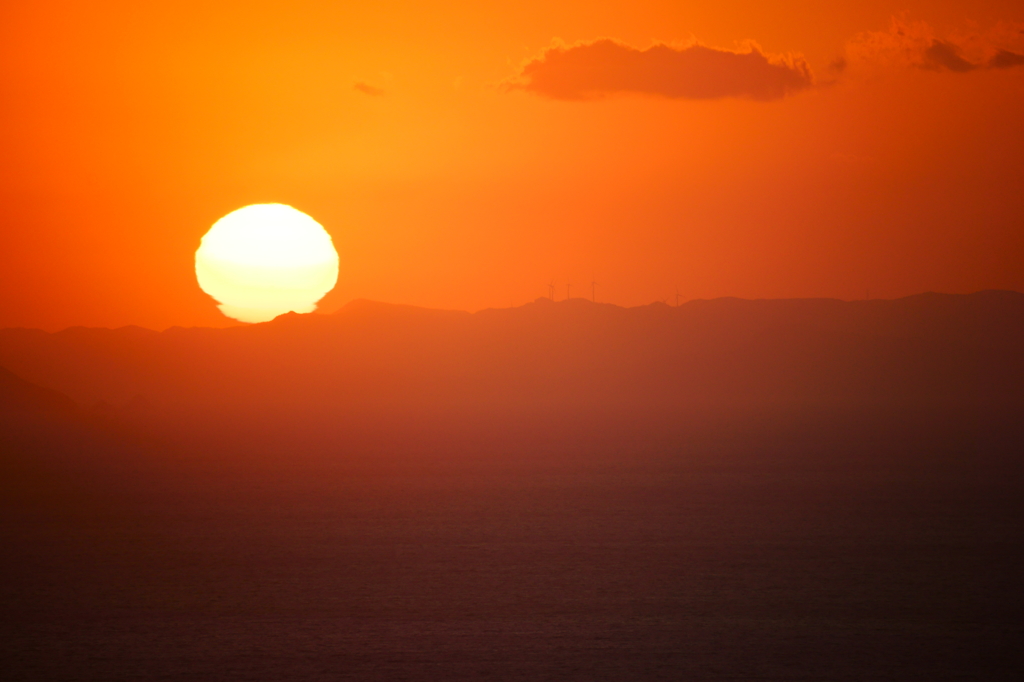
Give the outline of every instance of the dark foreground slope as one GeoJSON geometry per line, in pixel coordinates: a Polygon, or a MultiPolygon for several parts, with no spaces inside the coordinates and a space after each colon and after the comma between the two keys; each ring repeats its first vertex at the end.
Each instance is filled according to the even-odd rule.
{"type": "Polygon", "coordinates": [[[59,392],[39,386],[26,381],[4,368],[0,366],[0,411],[10,412],[23,411],[65,411],[72,410],[75,406],[74,401],[59,392]]]}
{"type": "Polygon", "coordinates": [[[0,411],[2,449],[0,679],[177,679],[865,680],[1020,679],[1016,642],[1024,571],[1021,461],[1024,297],[1007,292],[958,297],[930,295],[897,301],[714,301],[626,310],[579,301],[463,314],[355,302],[335,316],[286,316],[266,325],[224,330],[138,330],[0,331],[0,362],[34,383],[67,393],[84,407],[67,411],[0,411]]]}

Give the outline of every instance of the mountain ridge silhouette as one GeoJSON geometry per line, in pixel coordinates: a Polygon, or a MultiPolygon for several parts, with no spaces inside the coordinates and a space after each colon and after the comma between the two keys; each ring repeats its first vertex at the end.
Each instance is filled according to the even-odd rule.
{"type": "Polygon", "coordinates": [[[1000,290],[963,295],[927,293],[895,300],[779,299],[750,300],[734,298],[691,301],[677,307],[659,303],[630,308],[578,299],[554,302],[543,299],[513,308],[492,308],[470,313],[356,299],[332,314],[285,314],[263,324],[218,329],[173,327],[160,332],[130,326],[117,329],[74,327],[54,333],[23,329],[0,329],[0,363],[35,383],[51,386],[87,406],[102,400],[120,406],[140,396],[153,405],[226,409],[260,405],[319,411],[397,408],[407,410],[677,409],[689,405],[786,404],[946,401],[1019,402],[1024,375],[1024,294],[1000,290]]]}

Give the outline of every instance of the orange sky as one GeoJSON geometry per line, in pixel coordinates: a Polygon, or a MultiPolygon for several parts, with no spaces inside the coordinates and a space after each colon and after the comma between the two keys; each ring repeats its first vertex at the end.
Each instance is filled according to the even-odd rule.
{"type": "Polygon", "coordinates": [[[338,286],[322,303],[329,311],[356,297],[467,310],[519,304],[545,294],[552,279],[562,299],[567,281],[582,295],[596,277],[598,299],[632,306],[664,298],[752,297],[892,297],[925,291],[967,292],[987,288],[1024,289],[1024,114],[1024,11],[1019,2],[648,2],[479,3],[179,2],[4,3],[0,15],[0,327],[219,325],[229,323],[196,284],[192,260],[200,238],[219,217],[248,203],[284,202],[309,213],[331,233],[342,258],[338,286]]]}

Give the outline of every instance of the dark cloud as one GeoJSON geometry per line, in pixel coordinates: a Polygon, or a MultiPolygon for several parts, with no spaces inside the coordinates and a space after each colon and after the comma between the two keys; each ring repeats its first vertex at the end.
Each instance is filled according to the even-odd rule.
{"type": "Polygon", "coordinates": [[[952,43],[934,38],[931,45],[924,52],[924,67],[938,70],[945,69],[955,72],[964,73],[978,68],[978,66],[962,58],[960,48],[952,43]]]}
{"type": "Polygon", "coordinates": [[[1024,54],[1019,54],[1005,50],[1000,49],[988,62],[989,68],[1007,68],[1024,65],[1024,54]]]}
{"type": "Polygon", "coordinates": [[[383,90],[362,82],[359,82],[354,85],[354,89],[367,95],[374,96],[381,96],[385,94],[383,90]]]}
{"type": "Polygon", "coordinates": [[[828,68],[830,72],[837,74],[841,74],[847,69],[848,63],[847,59],[843,56],[839,56],[830,63],[828,68]]]}
{"type": "Polygon", "coordinates": [[[984,69],[1004,69],[1024,65],[1024,24],[998,22],[988,29],[957,33],[952,36],[939,36],[931,26],[922,21],[909,21],[902,17],[892,17],[889,30],[860,33],[847,43],[846,53],[854,66],[908,66],[930,70],[963,74],[984,69]]]}
{"type": "Polygon", "coordinates": [[[735,97],[764,101],[775,100],[812,86],[813,80],[811,72],[804,59],[796,57],[768,57],[755,46],[747,52],[736,52],[695,45],[679,48],[661,44],[642,50],[607,39],[592,42],[548,49],[524,66],[519,78],[508,87],[560,100],[587,100],[618,93],[641,93],[681,99],[712,99],[735,97]]]}
{"type": "Polygon", "coordinates": [[[963,73],[980,68],[988,68],[1003,69],[1024,65],[1024,56],[1001,48],[986,62],[976,64],[966,60],[961,55],[961,49],[956,45],[950,42],[935,39],[930,47],[924,53],[924,64],[925,68],[946,69],[954,72],[963,73]]]}

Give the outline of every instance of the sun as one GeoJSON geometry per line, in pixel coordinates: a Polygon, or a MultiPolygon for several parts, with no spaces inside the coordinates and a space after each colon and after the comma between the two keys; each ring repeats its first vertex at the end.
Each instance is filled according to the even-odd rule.
{"type": "Polygon", "coordinates": [[[339,259],[330,236],[319,223],[301,211],[283,204],[255,204],[231,212],[216,222],[202,239],[195,256],[196,277],[202,290],[216,300],[222,313],[236,320],[252,323],[267,321],[286,312],[308,313],[315,310],[317,302],[336,285],[339,259]]]}

